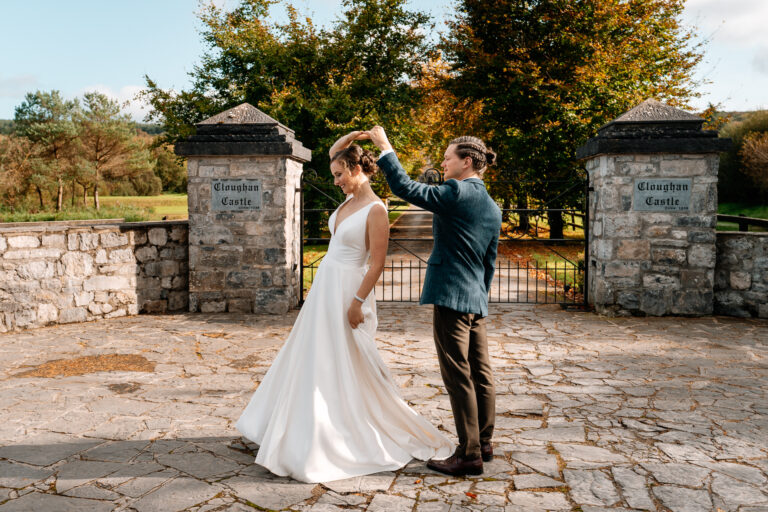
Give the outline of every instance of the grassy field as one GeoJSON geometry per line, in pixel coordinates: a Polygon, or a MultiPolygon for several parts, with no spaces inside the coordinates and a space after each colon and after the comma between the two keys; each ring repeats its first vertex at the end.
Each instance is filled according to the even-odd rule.
{"type": "Polygon", "coordinates": [[[104,206],[98,211],[93,208],[65,208],[60,212],[4,212],[0,211],[0,222],[41,222],[54,221],[110,219],[124,219],[129,222],[145,221],[150,220],[151,213],[145,209],[130,205],[111,205],[109,206],[104,206]]]}
{"type": "MultiPolygon", "coordinates": [[[[743,214],[748,217],[768,219],[768,205],[752,205],[740,203],[720,203],[718,206],[718,213],[726,215],[738,215],[743,214]]],[[[738,231],[738,223],[718,222],[716,230],[721,231],[738,231]]],[[[764,231],[766,230],[750,226],[750,231],[764,231]]]]}
{"type": "Polygon", "coordinates": [[[100,201],[101,207],[98,211],[92,207],[73,207],[66,205],[61,212],[0,212],[0,222],[24,222],[109,219],[123,218],[126,222],[187,219],[187,194],[164,194],[157,196],[101,196],[100,201]]]}
{"type": "Polygon", "coordinates": [[[176,220],[188,218],[187,201],[187,194],[164,194],[157,196],[107,196],[100,198],[103,206],[114,206],[118,207],[127,206],[143,209],[147,212],[147,220],[176,220]]]}

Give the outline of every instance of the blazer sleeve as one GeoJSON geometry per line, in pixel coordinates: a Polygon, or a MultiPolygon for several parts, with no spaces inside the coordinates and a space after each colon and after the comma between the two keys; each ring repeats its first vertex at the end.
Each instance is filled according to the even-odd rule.
{"type": "Polygon", "coordinates": [[[410,203],[434,213],[442,213],[450,211],[454,208],[459,197],[459,183],[455,180],[450,180],[439,186],[429,185],[416,182],[408,176],[394,153],[388,153],[379,159],[377,164],[383,172],[392,192],[397,196],[410,203]]]}
{"type": "Polygon", "coordinates": [[[484,268],[484,282],[488,294],[490,292],[495,269],[495,263],[497,258],[498,236],[494,236],[491,241],[488,248],[485,253],[483,262],[484,268]]]}

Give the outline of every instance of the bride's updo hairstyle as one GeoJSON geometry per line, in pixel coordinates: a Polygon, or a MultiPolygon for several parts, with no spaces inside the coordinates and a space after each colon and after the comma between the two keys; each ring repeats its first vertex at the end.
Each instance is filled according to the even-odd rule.
{"type": "Polygon", "coordinates": [[[335,153],[331,159],[331,163],[337,161],[342,164],[345,168],[351,170],[356,165],[360,165],[364,174],[370,179],[378,170],[374,154],[370,150],[364,149],[360,146],[356,144],[351,144],[350,146],[335,153]]]}
{"type": "Polygon", "coordinates": [[[488,166],[494,164],[496,160],[496,154],[491,149],[487,148],[484,142],[479,138],[471,136],[462,136],[452,140],[449,145],[455,145],[455,152],[462,159],[468,157],[472,158],[472,164],[473,168],[478,174],[482,175],[488,166]]]}

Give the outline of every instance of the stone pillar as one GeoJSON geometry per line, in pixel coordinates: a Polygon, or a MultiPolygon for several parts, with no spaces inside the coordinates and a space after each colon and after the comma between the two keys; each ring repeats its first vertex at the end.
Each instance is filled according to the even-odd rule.
{"type": "Polygon", "coordinates": [[[300,181],[304,163],[310,160],[312,153],[294,138],[294,132],[249,104],[242,104],[197,124],[197,133],[175,146],[176,153],[188,157],[189,251],[189,310],[205,312],[247,312],[281,314],[298,304],[299,299],[300,239],[300,181]]]}
{"type": "Polygon", "coordinates": [[[590,301],[599,313],[615,315],[707,315],[712,313],[714,276],[716,258],[715,235],[717,208],[717,177],[719,154],[730,146],[730,139],[718,139],[716,131],[702,130],[703,118],[652,100],[648,100],[601,128],[597,135],[577,150],[577,157],[585,160],[591,186],[589,234],[589,279],[588,286],[590,301]]]}

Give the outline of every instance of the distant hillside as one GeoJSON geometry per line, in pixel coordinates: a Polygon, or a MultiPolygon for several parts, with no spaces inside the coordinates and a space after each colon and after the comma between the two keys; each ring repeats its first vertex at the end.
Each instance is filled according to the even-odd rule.
{"type": "Polygon", "coordinates": [[[723,117],[730,116],[730,122],[742,122],[751,115],[759,112],[763,112],[765,110],[754,110],[752,111],[740,111],[722,112],[718,112],[717,115],[719,117],[723,117]]]}
{"type": "MultiPolygon", "coordinates": [[[[137,128],[143,131],[148,134],[153,135],[160,134],[164,132],[162,125],[155,124],[141,123],[136,123],[137,128]]],[[[7,135],[13,132],[13,120],[0,119],[0,135],[7,135]]]]}
{"type": "Polygon", "coordinates": [[[136,127],[148,134],[152,135],[156,135],[164,133],[164,129],[162,125],[156,124],[140,123],[136,123],[136,127]]]}

